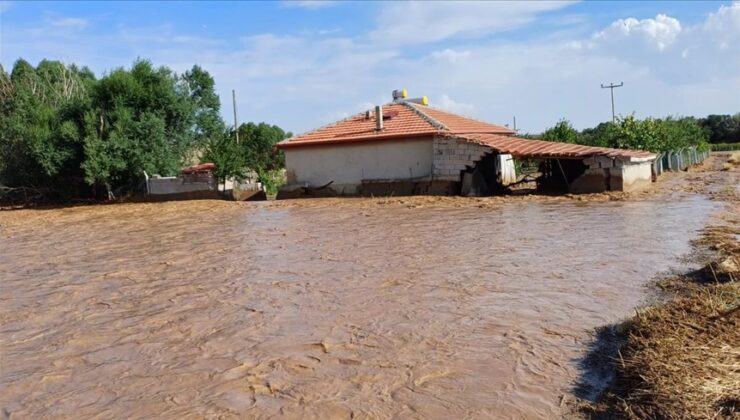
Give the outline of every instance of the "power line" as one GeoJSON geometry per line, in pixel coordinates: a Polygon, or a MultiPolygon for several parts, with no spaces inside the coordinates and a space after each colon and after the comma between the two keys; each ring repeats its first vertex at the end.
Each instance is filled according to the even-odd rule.
{"type": "Polygon", "coordinates": [[[614,88],[622,87],[624,82],[620,82],[617,86],[617,84],[610,83],[609,85],[600,84],[602,89],[609,88],[611,93],[611,97],[612,117],[612,121],[614,124],[615,120],[615,114],[614,97],[614,93],[613,95],[614,88]]]}

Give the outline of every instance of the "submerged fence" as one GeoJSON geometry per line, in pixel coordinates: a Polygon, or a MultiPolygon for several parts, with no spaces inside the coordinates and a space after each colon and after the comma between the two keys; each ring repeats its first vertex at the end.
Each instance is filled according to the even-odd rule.
{"type": "Polygon", "coordinates": [[[700,163],[709,156],[710,151],[698,151],[696,146],[692,146],[687,148],[659,153],[653,164],[653,172],[655,175],[659,175],[667,171],[676,171],[685,170],[690,166],[700,163]]]}

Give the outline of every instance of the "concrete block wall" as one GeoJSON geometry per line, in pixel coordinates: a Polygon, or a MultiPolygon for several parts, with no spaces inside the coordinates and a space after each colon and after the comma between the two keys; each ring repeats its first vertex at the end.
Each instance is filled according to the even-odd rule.
{"type": "Polygon", "coordinates": [[[435,137],[433,143],[433,175],[435,180],[460,181],[460,172],[468,167],[472,167],[485,155],[492,152],[492,148],[466,141],[452,138],[435,137]]]}
{"type": "Polygon", "coordinates": [[[178,194],[205,191],[217,191],[217,181],[211,174],[199,176],[194,182],[188,176],[168,177],[153,177],[148,180],[148,187],[150,195],[161,195],[178,194]]]}
{"type": "Polygon", "coordinates": [[[572,182],[570,186],[571,192],[578,193],[594,193],[608,190],[617,191],[635,191],[649,186],[652,181],[652,161],[640,162],[630,162],[629,160],[602,156],[593,156],[584,159],[583,161],[587,168],[584,174],[572,182]]]}

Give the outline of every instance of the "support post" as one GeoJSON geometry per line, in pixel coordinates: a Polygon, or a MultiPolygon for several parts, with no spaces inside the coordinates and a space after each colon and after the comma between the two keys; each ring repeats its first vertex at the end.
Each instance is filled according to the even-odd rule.
{"type": "Polygon", "coordinates": [[[234,122],[236,141],[237,144],[239,144],[238,122],[237,119],[237,108],[236,103],[235,90],[232,90],[232,100],[233,106],[234,122]]]}

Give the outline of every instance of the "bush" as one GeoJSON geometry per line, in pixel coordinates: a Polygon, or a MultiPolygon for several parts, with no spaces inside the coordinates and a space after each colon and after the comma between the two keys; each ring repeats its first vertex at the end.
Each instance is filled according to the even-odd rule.
{"type": "Polygon", "coordinates": [[[614,123],[602,123],[594,128],[585,129],[580,133],[573,128],[567,120],[561,120],[554,127],[550,128],[543,133],[543,139],[547,140],[603,147],[643,150],[658,152],[683,149],[688,147],[697,146],[698,150],[707,150],[708,130],[700,125],[697,120],[692,117],[677,118],[669,117],[662,119],[647,118],[640,120],[630,115],[619,119],[614,123]]]}

